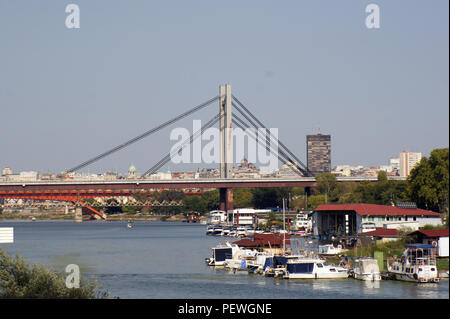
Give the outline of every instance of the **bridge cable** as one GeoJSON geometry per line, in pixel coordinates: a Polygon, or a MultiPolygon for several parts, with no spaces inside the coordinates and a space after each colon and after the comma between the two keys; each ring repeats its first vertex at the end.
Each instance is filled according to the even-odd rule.
{"type": "MultiPolygon", "coordinates": [[[[307,170],[301,167],[295,162],[287,155],[283,151],[283,150],[278,147],[278,152],[287,158],[283,160],[280,161],[286,161],[296,166],[296,167],[305,177],[308,173],[307,170]]],[[[242,114],[250,123],[255,129],[259,129],[258,128],[254,122],[250,119],[249,118],[236,104],[232,103],[232,104],[238,112],[242,114]]],[[[269,132],[269,140],[271,141],[275,140],[275,137],[269,132]]],[[[279,144],[281,143],[278,139],[277,142],[279,144]]],[[[262,125],[262,123],[259,124],[262,125]]]]}
{"type": "MultiPolygon", "coordinates": [[[[263,127],[265,127],[265,126],[262,122],[257,119],[255,115],[248,110],[235,96],[232,96],[233,98],[239,105],[243,109],[260,125],[263,127]]],[[[279,145],[295,159],[309,172],[307,168],[290,150],[280,141],[279,140],[279,145]]],[[[239,112],[239,108],[235,106],[238,110],[239,112]]]]}
{"type": "MultiPolygon", "coordinates": [[[[249,133],[251,132],[247,131],[247,134],[261,145],[265,147],[267,151],[276,156],[280,161],[281,162],[292,162],[289,158],[283,151],[279,150],[278,149],[278,153],[277,153],[270,147],[265,143],[259,139],[258,139],[256,135],[251,136],[253,135],[248,134],[249,133]]],[[[246,124],[243,120],[236,116],[234,116],[232,120],[233,124],[245,131],[246,128],[252,128],[246,124]]],[[[294,172],[302,177],[303,177],[302,171],[297,167],[294,169],[295,168],[289,165],[289,168],[294,172]]]]}
{"type": "Polygon", "coordinates": [[[198,130],[190,136],[190,138],[185,140],[177,149],[169,153],[165,156],[152,167],[143,174],[142,173],[141,177],[145,177],[145,176],[153,173],[157,170],[163,166],[171,159],[174,154],[179,153],[182,149],[187,143],[191,143],[197,138],[203,134],[204,130],[211,127],[212,126],[217,122],[220,120],[221,116],[218,114],[206,123],[198,130]]]}
{"type": "MultiPolygon", "coordinates": [[[[306,165],[303,164],[302,161],[299,160],[285,145],[285,144],[280,141],[278,141],[279,145],[289,154],[301,165],[302,165],[307,175],[311,174],[306,165]]],[[[265,127],[264,124],[255,117],[238,99],[233,95],[232,96],[233,100],[235,100],[239,105],[243,109],[262,127],[265,127]]]]}
{"type": "Polygon", "coordinates": [[[74,172],[103,158],[132,144],[160,130],[171,124],[172,124],[189,115],[204,108],[219,99],[219,95],[185,112],[169,120],[150,130],[117,146],[99,155],[76,166],[66,171],[69,172],[74,172]]]}

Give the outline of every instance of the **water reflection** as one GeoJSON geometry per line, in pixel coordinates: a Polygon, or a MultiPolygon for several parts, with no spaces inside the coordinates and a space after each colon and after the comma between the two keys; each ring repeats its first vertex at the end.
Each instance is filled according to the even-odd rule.
{"type": "Polygon", "coordinates": [[[366,289],[365,290],[366,293],[370,293],[371,291],[369,290],[374,289],[379,289],[380,287],[380,281],[374,281],[364,280],[364,284],[366,289]]]}

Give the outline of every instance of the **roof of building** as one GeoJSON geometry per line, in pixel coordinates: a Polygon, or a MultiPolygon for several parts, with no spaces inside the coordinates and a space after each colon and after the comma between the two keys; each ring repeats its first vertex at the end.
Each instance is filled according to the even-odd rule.
{"type": "MultiPolygon", "coordinates": [[[[241,247],[258,247],[262,246],[269,247],[281,247],[283,244],[283,240],[284,236],[281,234],[274,234],[272,233],[268,234],[256,234],[252,237],[246,238],[241,239],[233,243],[241,247]]],[[[285,240],[285,244],[290,245],[290,236],[286,233],[285,240]]]]}
{"type": "Polygon", "coordinates": [[[371,204],[358,203],[356,204],[323,204],[318,206],[315,211],[354,211],[360,215],[379,215],[383,216],[388,215],[413,216],[440,216],[440,213],[430,211],[421,209],[399,208],[399,207],[383,205],[371,204]]]}
{"type": "Polygon", "coordinates": [[[400,232],[396,229],[380,228],[375,229],[377,230],[366,232],[361,233],[358,235],[367,236],[388,237],[398,237],[399,233],[400,232]]]}
{"type": "Polygon", "coordinates": [[[449,235],[449,229],[447,228],[445,229],[438,229],[422,230],[418,230],[411,233],[409,235],[420,233],[426,237],[432,238],[439,237],[448,237],[449,235]]]}

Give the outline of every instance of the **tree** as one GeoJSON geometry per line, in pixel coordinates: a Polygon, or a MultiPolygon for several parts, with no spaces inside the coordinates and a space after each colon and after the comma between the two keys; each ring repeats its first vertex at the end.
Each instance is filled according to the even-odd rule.
{"type": "Polygon", "coordinates": [[[233,204],[235,208],[240,208],[251,207],[253,202],[253,194],[250,189],[246,188],[237,188],[233,189],[233,204]]]}
{"type": "Polygon", "coordinates": [[[42,265],[35,265],[29,266],[22,257],[16,255],[15,260],[0,248],[0,298],[50,298],[54,299],[61,298],[69,298],[73,299],[78,298],[84,299],[101,298],[108,298],[108,292],[101,292],[96,282],[91,280],[88,281],[81,279],[79,288],[67,288],[64,276],[53,270],[48,269],[42,265]]]}
{"type": "Polygon", "coordinates": [[[196,195],[192,196],[184,197],[183,202],[184,208],[186,211],[205,212],[207,208],[205,203],[200,196],[196,195]]]}
{"type": "Polygon", "coordinates": [[[337,182],[336,177],[334,174],[328,173],[324,173],[316,176],[317,188],[318,191],[326,196],[326,202],[331,201],[336,201],[338,196],[336,192],[337,188],[337,182]]]}
{"type": "Polygon", "coordinates": [[[411,170],[410,174],[407,179],[408,183],[408,190],[411,197],[417,204],[421,208],[441,212],[448,214],[449,200],[449,148],[441,148],[432,151],[429,158],[423,157],[419,164],[411,170]]]}

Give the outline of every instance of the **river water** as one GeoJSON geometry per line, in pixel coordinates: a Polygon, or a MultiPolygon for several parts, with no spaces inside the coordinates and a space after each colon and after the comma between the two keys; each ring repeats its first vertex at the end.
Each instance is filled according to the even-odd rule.
{"type": "MultiPolygon", "coordinates": [[[[67,264],[77,264],[80,268],[82,276],[94,278],[111,297],[130,298],[192,299],[196,298],[205,299],[213,298],[228,299],[268,299],[272,298],[289,299],[376,299],[449,299],[448,278],[436,284],[419,284],[396,281],[383,281],[374,284],[352,279],[316,280],[288,280],[251,275],[241,272],[234,274],[226,270],[208,267],[203,260],[211,255],[211,248],[221,242],[225,242],[224,238],[205,235],[205,225],[176,222],[135,222],[133,228],[127,229],[126,222],[116,221],[91,221],[80,223],[68,221],[0,221],[0,227],[14,227],[14,243],[0,245],[3,250],[12,255],[19,254],[30,263],[41,263],[63,273],[67,264]]],[[[300,242],[299,247],[308,243],[300,242]]]]}

